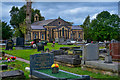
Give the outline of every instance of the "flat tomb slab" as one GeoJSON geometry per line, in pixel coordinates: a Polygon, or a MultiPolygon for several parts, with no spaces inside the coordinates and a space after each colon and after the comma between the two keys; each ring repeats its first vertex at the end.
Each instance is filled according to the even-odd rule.
{"type": "Polygon", "coordinates": [[[118,72],[120,63],[115,62],[111,63],[104,63],[104,61],[100,60],[96,61],[85,61],[85,66],[87,66],[100,69],[111,71],[116,72],[118,72]]]}
{"type": "Polygon", "coordinates": [[[85,75],[80,75],[68,72],[67,71],[59,70],[59,73],[55,74],[52,74],[52,69],[44,69],[40,70],[33,70],[32,74],[33,72],[32,76],[33,75],[39,78],[48,78],[61,79],[59,80],[64,79],[70,79],[75,80],[73,79],[77,80],[77,79],[81,80],[85,79],[89,80],[91,78],[89,76],[85,75]]]}

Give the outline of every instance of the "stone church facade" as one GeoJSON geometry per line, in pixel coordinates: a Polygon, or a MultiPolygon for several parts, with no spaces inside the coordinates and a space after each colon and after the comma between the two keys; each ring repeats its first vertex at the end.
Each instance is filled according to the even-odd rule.
{"type": "Polygon", "coordinates": [[[40,21],[39,20],[38,18],[40,17],[36,14],[34,17],[34,22],[35,23],[31,24],[31,30],[32,28],[31,33],[31,40],[36,39],[46,40],[49,41],[54,40],[59,38],[63,38],[67,40],[67,39],[78,40],[82,40],[84,39],[84,35],[83,28],[82,28],[79,26],[75,26],[64,20],[59,17],[58,19],[52,19],[40,21]]]}

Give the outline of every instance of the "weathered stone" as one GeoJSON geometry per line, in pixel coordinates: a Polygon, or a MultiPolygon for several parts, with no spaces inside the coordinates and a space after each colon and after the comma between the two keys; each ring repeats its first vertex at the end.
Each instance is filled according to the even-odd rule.
{"type": "Polygon", "coordinates": [[[14,78],[16,78],[21,79],[19,78],[24,79],[25,78],[24,73],[24,72],[20,70],[14,70],[16,71],[12,71],[0,72],[0,74],[2,74],[1,78],[2,76],[2,79],[9,79],[7,80],[14,78]]]}
{"type": "Polygon", "coordinates": [[[65,50],[69,50],[71,48],[69,47],[60,47],[60,49],[65,50]]]}
{"type": "Polygon", "coordinates": [[[7,70],[8,69],[8,65],[5,64],[1,64],[3,65],[0,65],[0,69],[3,70],[7,70]]]}
{"type": "Polygon", "coordinates": [[[55,60],[58,61],[70,64],[75,65],[79,65],[81,62],[81,57],[80,59],[79,55],[74,55],[76,56],[70,55],[57,55],[59,56],[55,56],[55,60]]]}
{"type": "Polygon", "coordinates": [[[57,55],[67,55],[69,53],[62,50],[53,50],[50,52],[54,54],[54,56],[57,55]]]}
{"type": "Polygon", "coordinates": [[[37,43],[37,51],[42,51],[40,50],[44,51],[44,45],[41,43],[37,43]]]}
{"type": "Polygon", "coordinates": [[[6,50],[13,50],[14,43],[13,40],[7,40],[6,46],[6,50]]]}
{"type": "Polygon", "coordinates": [[[54,55],[53,54],[45,53],[40,53],[42,54],[38,54],[30,55],[30,70],[35,69],[33,70],[46,69],[50,69],[52,64],[54,63],[54,55]]]}
{"type": "Polygon", "coordinates": [[[22,38],[18,37],[16,40],[16,47],[24,47],[24,38],[22,38]]]}
{"type": "Polygon", "coordinates": [[[98,60],[99,58],[99,49],[98,44],[86,44],[83,49],[83,60],[87,61],[88,60],[98,60]]]}

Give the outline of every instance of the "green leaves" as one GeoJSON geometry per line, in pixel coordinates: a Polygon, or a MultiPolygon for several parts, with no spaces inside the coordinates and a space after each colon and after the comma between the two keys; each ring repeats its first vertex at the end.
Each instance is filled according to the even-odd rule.
{"type": "MultiPolygon", "coordinates": [[[[100,13],[99,13],[96,18],[97,19],[92,20],[90,24],[90,27],[88,27],[92,29],[89,30],[89,34],[86,35],[92,35],[90,38],[90,36],[85,39],[91,38],[91,40],[99,41],[110,40],[114,39],[119,40],[120,40],[120,17],[119,19],[118,15],[114,14],[111,15],[109,12],[105,11],[104,11],[100,13]]],[[[83,24],[84,26],[84,23],[83,24]]]]}
{"type": "Polygon", "coordinates": [[[3,40],[10,39],[11,38],[13,33],[11,28],[8,24],[7,26],[7,23],[3,22],[0,21],[0,24],[2,24],[2,29],[1,34],[2,32],[2,38],[3,40]]]}
{"type": "MultiPolygon", "coordinates": [[[[19,9],[18,7],[14,6],[12,8],[10,12],[10,14],[11,18],[10,23],[13,27],[15,31],[16,34],[15,35],[16,37],[21,36],[19,37],[24,37],[25,32],[26,34],[25,29],[25,25],[24,25],[23,26],[24,26],[22,29],[21,25],[22,27],[22,24],[24,24],[25,19],[26,19],[26,5],[24,5],[19,9]]],[[[39,15],[39,19],[40,21],[45,19],[42,15],[41,17],[40,10],[36,9],[34,9],[36,10],[32,9],[31,22],[32,24],[34,21],[34,15],[37,14],[39,15]]]]}

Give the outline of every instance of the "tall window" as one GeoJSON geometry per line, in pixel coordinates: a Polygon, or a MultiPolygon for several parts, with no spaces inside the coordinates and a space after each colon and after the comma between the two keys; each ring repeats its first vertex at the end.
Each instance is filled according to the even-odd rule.
{"type": "Polygon", "coordinates": [[[60,31],[60,38],[61,36],[61,29],[60,31]]]}
{"type": "Polygon", "coordinates": [[[62,28],[62,35],[64,38],[64,28],[62,28]]]}
{"type": "Polygon", "coordinates": [[[44,39],[44,34],[42,34],[42,39],[44,39]]]}
{"type": "Polygon", "coordinates": [[[36,38],[36,32],[35,34],[35,40],[36,38]]]}
{"type": "Polygon", "coordinates": [[[80,32],[79,34],[79,39],[80,37],[80,32]]]}

